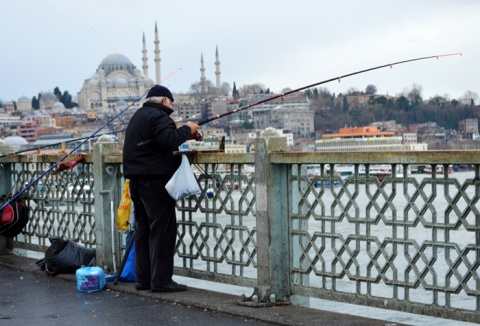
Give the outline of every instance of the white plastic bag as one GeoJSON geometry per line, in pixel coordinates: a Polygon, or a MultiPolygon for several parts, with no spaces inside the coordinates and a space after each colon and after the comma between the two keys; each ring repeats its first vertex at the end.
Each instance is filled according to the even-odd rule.
{"type": "Polygon", "coordinates": [[[182,161],[180,166],[172,177],[168,182],[165,187],[167,191],[173,199],[178,200],[185,198],[200,192],[199,186],[191,168],[190,164],[186,155],[182,155],[182,161]]]}

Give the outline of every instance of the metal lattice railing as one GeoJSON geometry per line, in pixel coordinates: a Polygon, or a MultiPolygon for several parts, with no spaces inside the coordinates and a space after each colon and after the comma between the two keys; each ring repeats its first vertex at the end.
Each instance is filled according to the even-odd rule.
{"type": "MultiPolygon", "coordinates": [[[[48,173],[31,187],[26,194],[30,208],[30,219],[23,233],[16,238],[14,247],[40,252],[44,252],[50,244],[47,240],[51,236],[58,236],[66,239],[70,239],[86,247],[93,247],[95,243],[95,220],[94,197],[93,191],[94,187],[93,164],[81,164],[73,170],[65,171],[59,174],[48,173]]],[[[22,189],[36,179],[45,171],[49,169],[52,163],[17,163],[13,165],[11,177],[17,191],[22,189]]]]}
{"type": "MultiPolygon", "coordinates": [[[[395,173],[379,180],[378,170],[369,164],[351,164],[351,175],[343,177],[335,173],[335,165],[318,164],[319,172],[314,176],[299,172],[307,170],[303,165],[294,166],[290,179],[290,186],[298,194],[291,204],[292,269],[293,293],[378,306],[437,315],[444,315],[462,310],[463,317],[479,310],[480,288],[478,268],[479,264],[479,211],[477,206],[480,196],[479,166],[475,164],[475,170],[455,173],[437,172],[434,164],[432,174],[395,173]],[[331,172],[326,173],[326,165],[331,172]]],[[[393,164],[393,172],[397,166],[403,171],[409,171],[409,164],[399,165],[393,164]]],[[[439,165],[441,171],[448,171],[448,164],[439,165]]],[[[338,170],[345,171],[344,167],[338,165],[338,170]]]]}
{"type": "Polygon", "coordinates": [[[178,257],[176,260],[177,272],[186,275],[193,273],[198,277],[220,280],[230,283],[246,285],[252,285],[256,276],[256,239],[255,216],[255,183],[254,175],[245,171],[245,165],[239,164],[197,164],[197,174],[201,191],[198,195],[178,202],[178,227],[179,240],[177,244],[178,257]]]}

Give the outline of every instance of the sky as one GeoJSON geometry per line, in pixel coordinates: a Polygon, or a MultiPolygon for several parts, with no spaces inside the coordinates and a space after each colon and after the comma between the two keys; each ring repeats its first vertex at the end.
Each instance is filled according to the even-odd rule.
{"type": "Polygon", "coordinates": [[[127,56],[138,69],[142,68],[142,39],[145,34],[148,53],[149,77],[155,80],[154,51],[154,29],[157,22],[160,43],[162,78],[169,77],[162,83],[176,93],[188,92],[191,84],[200,81],[200,58],[203,53],[206,78],[215,83],[215,50],[218,46],[222,81],[238,87],[259,82],[276,94],[286,88],[295,89],[361,70],[409,59],[455,53],[462,55],[416,61],[364,73],[320,85],[337,94],[351,89],[364,90],[368,84],[376,85],[378,94],[398,95],[417,85],[421,87],[424,100],[437,95],[452,99],[461,97],[468,91],[480,93],[478,78],[480,71],[480,0],[340,0],[336,1],[326,0],[246,0],[238,1],[216,0],[135,0],[3,0],[0,4],[0,101],[18,100],[21,96],[33,97],[41,92],[52,91],[56,87],[75,96],[80,91],[84,81],[93,75],[103,58],[113,53],[120,53],[127,56]]]}

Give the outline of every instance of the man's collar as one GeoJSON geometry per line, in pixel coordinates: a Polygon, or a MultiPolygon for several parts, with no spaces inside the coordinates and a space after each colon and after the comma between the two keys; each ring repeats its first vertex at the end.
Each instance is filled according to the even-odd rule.
{"type": "Polygon", "coordinates": [[[149,103],[144,103],[143,107],[144,106],[147,106],[157,108],[163,110],[167,115],[171,115],[174,111],[174,110],[163,105],[164,104],[157,103],[147,102],[149,103]]]}

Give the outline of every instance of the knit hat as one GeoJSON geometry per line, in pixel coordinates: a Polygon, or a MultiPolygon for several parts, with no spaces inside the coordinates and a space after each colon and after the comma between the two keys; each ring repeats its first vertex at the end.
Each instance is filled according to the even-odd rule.
{"type": "Polygon", "coordinates": [[[172,102],[174,102],[174,98],[173,98],[172,94],[169,89],[163,86],[159,85],[154,85],[147,94],[146,98],[153,97],[165,97],[169,98],[172,102]]]}

